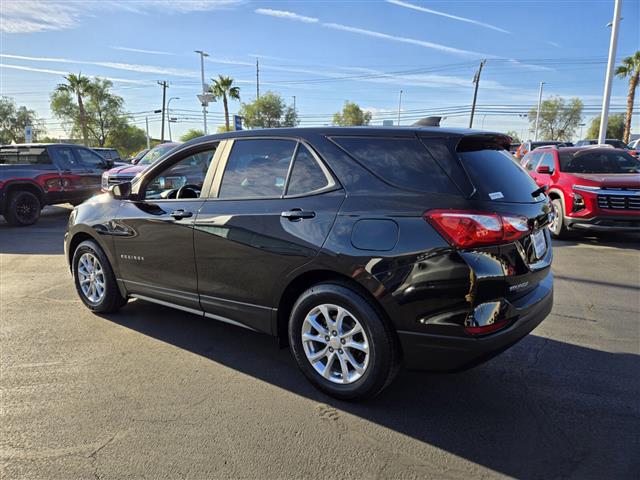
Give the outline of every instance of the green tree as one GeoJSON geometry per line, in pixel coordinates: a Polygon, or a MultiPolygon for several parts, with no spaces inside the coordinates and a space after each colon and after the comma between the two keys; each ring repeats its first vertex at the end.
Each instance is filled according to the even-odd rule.
{"type": "MultiPolygon", "coordinates": [[[[582,118],[583,102],[578,98],[573,98],[567,103],[563,98],[557,97],[552,97],[542,102],[540,111],[539,128],[539,133],[538,138],[546,140],[569,141],[573,136],[582,118]]],[[[533,107],[527,115],[533,130],[535,128],[537,108],[533,107]]]]}
{"type": "Polygon", "coordinates": [[[25,142],[25,127],[29,126],[33,127],[32,134],[35,141],[45,132],[41,122],[34,111],[24,106],[17,107],[14,101],[7,97],[0,97],[0,144],[21,143],[25,142]]]}
{"type": "Polygon", "coordinates": [[[127,125],[127,117],[123,110],[124,100],[111,92],[112,82],[104,79],[96,78],[83,87],[85,92],[84,99],[77,101],[71,90],[59,87],[51,94],[51,109],[55,116],[62,120],[63,124],[73,137],[80,132],[86,145],[93,145],[104,146],[111,133],[124,129],[127,125]]]}
{"type": "Polygon", "coordinates": [[[219,75],[217,80],[212,78],[212,83],[208,89],[212,93],[216,100],[222,98],[225,118],[225,125],[228,132],[230,128],[228,102],[229,99],[240,100],[240,88],[236,86],[233,86],[233,79],[227,76],[219,75]]]}
{"type": "Polygon", "coordinates": [[[520,143],[522,142],[517,132],[513,130],[511,130],[506,133],[507,136],[511,137],[513,142],[516,143],[520,143]]]}
{"type": "Polygon", "coordinates": [[[82,134],[84,145],[88,147],[88,133],[86,115],[83,98],[90,93],[91,87],[91,82],[89,78],[80,74],[78,75],[70,74],[64,77],[67,83],[58,84],[53,95],[60,94],[66,94],[69,96],[75,95],[77,103],[77,116],[76,121],[79,123],[82,134]]]}
{"type": "Polygon", "coordinates": [[[181,136],[180,139],[182,142],[186,142],[195,138],[197,138],[203,136],[204,134],[203,130],[197,129],[191,128],[193,129],[190,129],[181,136]]]}
{"type": "Polygon", "coordinates": [[[354,126],[369,125],[372,116],[371,112],[363,111],[356,103],[345,101],[342,111],[334,114],[333,119],[333,124],[340,126],[354,126]]]}
{"type": "Polygon", "coordinates": [[[118,127],[110,130],[106,139],[105,144],[107,147],[116,148],[122,156],[123,159],[141,150],[146,147],[146,132],[142,129],[133,125],[123,124],[118,127]]]}
{"type": "MultiPolygon", "coordinates": [[[[625,128],[625,116],[622,114],[616,114],[609,116],[606,135],[606,139],[623,139],[625,128]]],[[[597,139],[599,135],[600,123],[600,117],[594,117],[590,123],[587,133],[587,139],[597,139]]]]}
{"type": "Polygon", "coordinates": [[[281,96],[272,92],[267,92],[251,103],[243,103],[240,110],[240,114],[244,119],[244,124],[249,128],[274,128],[288,126],[292,126],[293,117],[292,114],[288,114],[289,110],[281,96]]]}
{"type": "Polygon", "coordinates": [[[636,90],[640,79],[640,51],[636,51],[632,56],[627,57],[622,60],[622,64],[616,68],[615,73],[619,78],[629,78],[629,88],[627,98],[627,104],[624,131],[622,139],[625,143],[629,143],[630,139],[632,117],[636,90]]]}

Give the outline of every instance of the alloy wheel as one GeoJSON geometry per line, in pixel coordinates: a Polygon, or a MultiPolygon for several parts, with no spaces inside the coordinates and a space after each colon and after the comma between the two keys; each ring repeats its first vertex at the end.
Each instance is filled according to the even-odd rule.
{"type": "Polygon", "coordinates": [[[329,381],[339,384],[351,384],[363,376],[368,366],[370,354],[368,338],[360,322],[345,308],[331,304],[322,304],[313,308],[306,316],[303,322],[301,334],[303,347],[307,359],[317,373],[329,381]]]}
{"type": "Polygon", "coordinates": [[[105,295],[105,278],[103,269],[98,258],[94,254],[86,252],[79,258],[77,271],[78,273],[78,280],[83,294],[90,302],[95,303],[101,302],[105,295]]]}

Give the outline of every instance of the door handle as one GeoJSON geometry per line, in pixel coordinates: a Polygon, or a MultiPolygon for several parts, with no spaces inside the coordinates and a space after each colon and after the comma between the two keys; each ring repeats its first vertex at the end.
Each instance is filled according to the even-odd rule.
{"type": "Polygon", "coordinates": [[[291,221],[295,221],[303,219],[309,219],[315,217],[315,212],[308,211],[304,211],[298,208],[295,208],[289,211],[285,211],[281,213],[281,217],[287,218],[291,221]]]}
{"type": "Polygon", "coordinates": [[[182,209],[181,209],[171,212],[170,216],[178,220],[180,220],[184,218],[188,218],[193,216],[193,213],[182,209]]]}

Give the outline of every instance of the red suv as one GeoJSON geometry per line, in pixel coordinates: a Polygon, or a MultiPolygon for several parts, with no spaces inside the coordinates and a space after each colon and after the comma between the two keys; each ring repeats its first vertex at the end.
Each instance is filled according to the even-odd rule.
{"type": "Polygon", "coordinates": [[[556,219],[549,226],[553,237],[560,238],[565,236],[571,231],[640,231],[640,161],[621,149],[598,145],[594,146],[561,148],[553,147],[541,147],[529,153],[522,159],[521,164],[529,173],[539,186],[547,186],[547,193],[552,202],[556,219]]]}

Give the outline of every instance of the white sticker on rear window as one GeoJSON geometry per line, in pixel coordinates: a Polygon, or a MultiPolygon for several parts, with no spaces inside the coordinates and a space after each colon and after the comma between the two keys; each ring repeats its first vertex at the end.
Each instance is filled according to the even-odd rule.
{"type": "Polygon", "coordinates": [[[504,198],[504,196],[502,192],[491,192],[493,193],[489,193],[489,197],[493,200],[504,198]]]}

